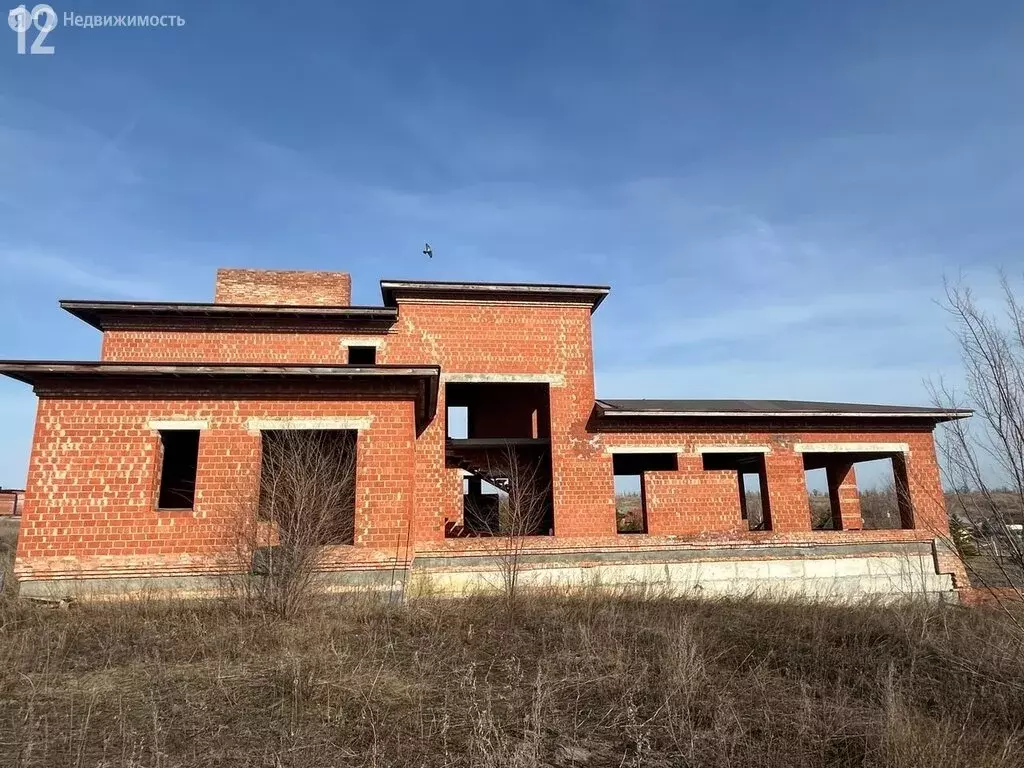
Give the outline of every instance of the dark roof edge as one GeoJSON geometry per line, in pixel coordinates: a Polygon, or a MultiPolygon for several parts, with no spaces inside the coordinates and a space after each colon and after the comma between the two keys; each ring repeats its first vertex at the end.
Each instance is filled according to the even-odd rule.
{"type": "Polygon", "coordinates": [[[600,285],[483,282],[381,279],[380,284],[383,302],[387,306],[396,306],[399,294],[440,297],[455,296],[470,296],[475,298],[492,297],[515,301],[540,301],[563,302],[570,301],[590,304],[593,313],[611,290],[610,286],[600,285]]]}
{"type": "Polygon", "coordinates": [[[855,404],[835,404],[845,406],[844,410],[806,409],[771,409],[759,410],[728,408],[715,409],[707,408],[637,409],[619,408],[599,399],[594,402],[601,416],[612,418],[687,418],[691,419],[710,418],[755,419],[774,418],[778,419],[795,418],[918,419],[937,422],[943,422],[972,417],[974,411],[967,409],[924,408],[919,406],[889,406],[886,411],[857,410],[855,404]]]}
{"type": "Polygon", "coordinates": [[[156,374],[189,375],[298,375],[375,376],[440,376],[440,365],[378,365],[368,366],[329,364],[262,364],[240,363],[193,363],[130,361],[126,362],[98,361],[0,360],[0,373],[19,380],[32,374],[71,375],[149,375],[156,374]]]}
{"type": "Polygon", "coordinates": [[[58,382],[63,386],[70,382],[89,383],[99,378],[114,382],[128,378],[135,382],[155,379],[161,381],[180,381],[188,376],[194,379],[231,377],[236,382],[243,377],[251,381],[299,379],[305,377],[339,379],[401,379],[418,382],[417,411],[417,427],[420,431],[435,417],[441,366],[433,365],[408,366],[400,365],[355,366],[322,364],[294,365],[256,365],[244,363],[225,363],[221,364],[81,361],[46,361],[0,360],[0,374],[29,384],[38,390],[58,382]]]}
{"type": "Polygon", "coordinates": [[[197,321],[217,321],[260,318],[271,320],[369,321],[392,322],[397,321],[397,309],[386,307],[310,305],[282,305],[185,302],[146,302],[59,300],[59,307],[100,330],[129,325],[139,325],[139,320],[153,321],[174,319],[197,321]]]}

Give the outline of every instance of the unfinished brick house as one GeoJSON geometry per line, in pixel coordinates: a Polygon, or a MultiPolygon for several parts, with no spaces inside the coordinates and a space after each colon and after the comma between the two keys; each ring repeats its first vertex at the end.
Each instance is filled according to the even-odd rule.
{"type": "Polygon", "coordinates": [[[914,590],[953,595],[965,577],[941,543],[948,530],[933,439],[935,424],[960,415],[929,408],[790,401],[596,400],[590,317],[610,291],[602,286],[381,281],[382,307],[350,306],[350,276],[336,273],[220,269],[213,303],[61,301],[63,309],[103,332],[99,362],[2,362],[0,372],[32,385],[39,399],[15,568],[23,595],[158,586],[187,592],[212,587],[226,567],[241,479],[258,475],[266,433],[284,430],[343,431],[353,437],[357,466],[351,541],[333,545],[329,578],[338,583],[447,590],[486,585],[495,572],[495,537],[487,535],[504,482],[497,457],[513,455],[541,469],[547,496],[546,514],[531,529],[522,561],[525,581],[536,583],[660,583],[670,588],[741,592],[767,587],[819,594],[914,590]],[[886,528],[862,518],[855,476],[858,462],[889,459],[899,498],[898,513],[886,528]],[[616,511],[615,476],[640,476],[639,510],[626,525],[616,511]],[[829,491],[826,515],[812,515],[805,473],[824,469],[829,491]]]}

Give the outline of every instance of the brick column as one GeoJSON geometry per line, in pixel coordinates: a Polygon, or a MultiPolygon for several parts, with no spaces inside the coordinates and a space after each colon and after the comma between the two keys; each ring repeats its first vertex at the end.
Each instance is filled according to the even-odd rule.
{"type": "Polygon", "coordinates": [[[811,520],[803,460],[802,455],[778,448],[765,456],[766,474],[772,527],[773,531],[782,532],[811,531],[811,520]]]}
{"type": "Polygon", "coordinates": [[[837,462],[826,467],[829,496],[832,513],[834,527],[839,530],[863,530],[863,523],[861,515],[859,492],[856,482],[856,475],[854,465],[848,462],[837,462]]]}

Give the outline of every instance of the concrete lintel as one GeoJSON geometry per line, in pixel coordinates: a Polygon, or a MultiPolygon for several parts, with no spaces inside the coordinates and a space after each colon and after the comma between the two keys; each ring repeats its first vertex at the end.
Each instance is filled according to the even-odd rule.
{"type": "Polygon", "coordinates": [[[273,430],[367,430],[372,426],[373,416],[364,417],[293,418],[264,419],[256,418],[250,418],[247,422],[247,430],[251,433],[273,430]]]}
{"type": "Polygon", "coordinates": [[[375,336],[343,336],[338,338],[339,346],[343,347],[356,346],[380,348],[385,344],[385,340],[381,335],[375,336]]]}
{"type": "Polygon", "coordinates": [[[564,374],[534,374],[524,373],[520,374],[453,372],[442,372],[441,381],[448,383],[546,383],[553,387],[565,387],[566,383],[564,374]]]}
{"type": "Polygon", "coordinates": [[[147,427],[154,431],[195,430],[205,430],[209,428],[209,422],[206,420],[169,419],[171,420],[152,420],[147,423],[147,427]]]}
{"type": "Polygon", "coordinates": [[[725,445],[703,446],[697,447],[695,451],[698,455],[709,454],[739,454],[748,453],[769,454],[773,451],[770,446],[761,445],[757,445],[735,444],[737,445],[725,445]]]}
{"type": "Polygon", "coordinates": [[[655,454],[674,453],[678,454],[687,452],[684,446],[673,445],[667,446],[622,446],[624,445],[610,446],[605,445],[605,452],[609,454],[655,454]]]}
{"type": "Polygon", "coordinates": [[[793,450],[797,453],[910,453],[910,446],[906,443],[845,442],[841,443],[800,443],[794,444],[793,450]]]}

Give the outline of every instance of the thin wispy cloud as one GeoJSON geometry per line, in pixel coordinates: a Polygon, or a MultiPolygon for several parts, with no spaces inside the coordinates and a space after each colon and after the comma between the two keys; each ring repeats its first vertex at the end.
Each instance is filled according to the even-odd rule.
{"type": "Polygon", "coordinates": [[[163,296],[164,291],[159,282],[152,280],[127,276],[118,276],[107,268],[100,267],[83,260],[36,252],[0,250],[0,265],[8,275],[16,280],[24,278],[52,289],[63,291],[82,291],[102,296],[123,297],[140,299],[163,296]]]}

